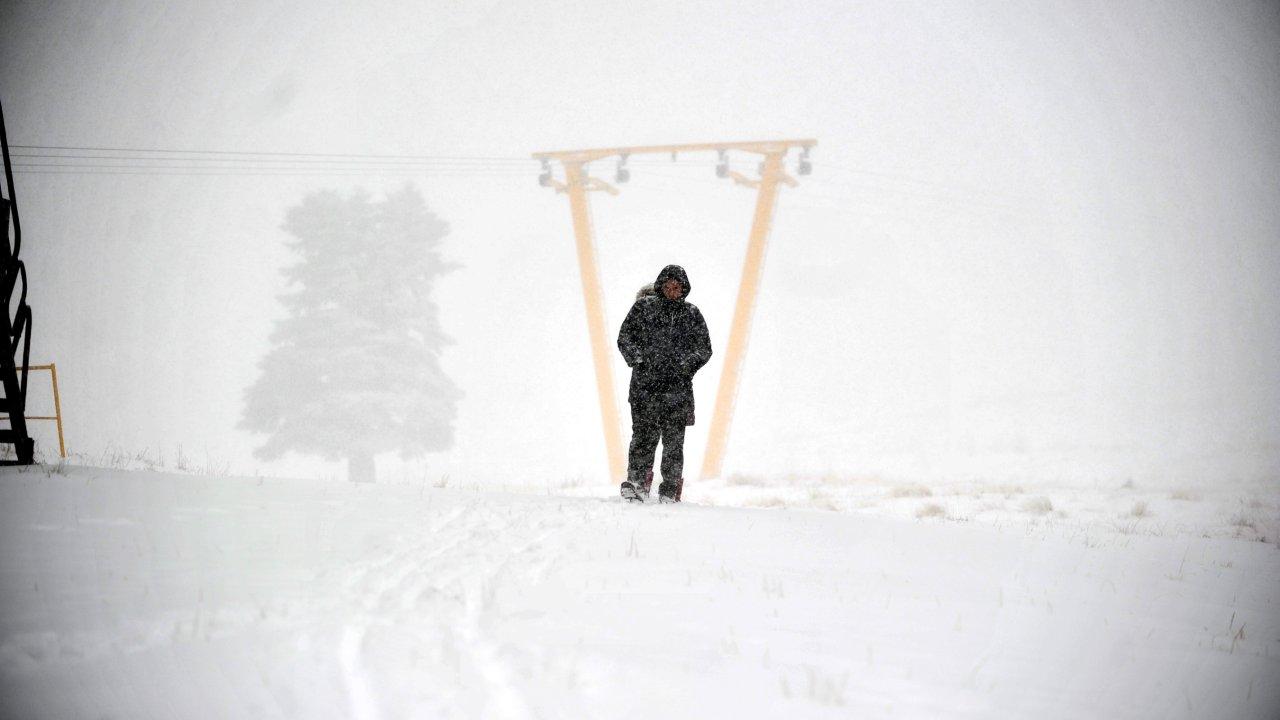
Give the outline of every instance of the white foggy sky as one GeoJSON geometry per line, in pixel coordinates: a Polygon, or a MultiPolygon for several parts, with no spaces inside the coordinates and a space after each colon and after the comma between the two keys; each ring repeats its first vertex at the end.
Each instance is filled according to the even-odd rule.
{"type": "MultiPolygon", "coordinates": [[[[1280,13],[1272,3],[746,3],[517,3],[359,5],[239,3],[8,3],[0,8],[0,86],[11,143],[286,151],[520,156],[549,148],[814,136],[815,173],[781,194],[725,469],[1062,479],[1275,477],[1280,470],[1280,386],[1275,359],[1280,351],[1280,13]]],[[[279,305],[284,210],[313,189],[392,188],[403,179],[20,175],[17,182],[35,323],[33,362],[58,362],[71,449],[164,447],[275,473],[339,472],[304,457],[264,465],[248,457],[258,439],[233,430],[279,305]]],[[[452,225],[445,253],[466,266],[438,287],[443,324],[458,342],[445,353],[445,367],[464,390],[455,451],[426,457],[428,472],[479,481],[604,477],[604,456],[567,202],[536,184],[536,163],[524,175],[416,179],[430,206],[452,225]]],[[[686,444],[686,474],[699,470],[750,217],[752,193],[714,181],[712,156],[702,168],[636,168],[621,197],[592,196],[612,334],[638,286],[671,261],[686,266],[718,354],[695,382],[700,417],[686,444]]]]}

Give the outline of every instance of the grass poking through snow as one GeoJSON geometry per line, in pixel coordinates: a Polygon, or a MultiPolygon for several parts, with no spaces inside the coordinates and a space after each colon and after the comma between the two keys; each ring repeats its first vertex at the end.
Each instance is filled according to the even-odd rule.
{"type": "Polygon", "coordinates": [[[917,509],[915,515],[917,518],[942,517],[946,517],[946,509],[937,503],[926,503],[917,509]]]}
{"type": "Polygon", "coordinates": [[[889,496],[893,498],[918,497],[929,497],[933,495],[932,491],[929,488],[922,485],[906,485],[904,486],[896,486],[890,489],[889,496]]]}
{"type": "Polygon", "coordinates": [[[1045,514],[1053,511],[1053,505],[1050,499],[1045,496],[1033,496],[1025,499],[1021,505],[1021,509],[1025,512],[1035,514],[1045,514]]]}

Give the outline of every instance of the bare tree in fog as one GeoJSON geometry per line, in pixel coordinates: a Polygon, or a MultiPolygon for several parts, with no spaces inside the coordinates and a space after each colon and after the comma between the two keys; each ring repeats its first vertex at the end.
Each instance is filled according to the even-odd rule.
{"type": "Polygon", "coordinates": [[[271,334],[271,348],[260,362],[261,376],[246,392],[246,404],[239,428],[269,435],[266,443],[253,452],[256,457],[269,461],[292,451],[336,460],[347,457],[350,480],[372,482],[375,478],[374,455],[395,449],[406,459],[449,448],[453,441],[453,423],[462,393],[444,373],[438,360],[443,347],[453,341],[441,331],[438,308],[429,295],[437,278],[459,266],[442,260],[439,249],[449,227],[429,211],[419,191],[408,185],[377,203],[362,191],[345,198],[335,191],[314,192],[288,211],[284,229],[296,239],[287,244],[301,259],[284,271],[292,290],[279,297],[289,312],[271,334]]]}

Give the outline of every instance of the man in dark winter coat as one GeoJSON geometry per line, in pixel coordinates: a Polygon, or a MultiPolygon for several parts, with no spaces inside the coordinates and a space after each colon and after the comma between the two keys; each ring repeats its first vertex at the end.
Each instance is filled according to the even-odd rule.
{"type": "Polygon", "coordinates": [[[630,446],[627,476],[621,487],[622,497],[634,501],[645,501],[648,497],[656,448],[660,439],[663,447],[661,464],[662,482],[659,488],[659,499],[664,502],[679,502],[682,489],[684,427],[694,424],[693,376],[710,359],[712,352],[706,323],[697,307],[685,300],[692,288],[684,270],[679,265],[667,265],[659,274],[653,285],[642,289],[620,329],[618,347],[632,372],[628,399],[631,406],[633,435],[630,446]]]}

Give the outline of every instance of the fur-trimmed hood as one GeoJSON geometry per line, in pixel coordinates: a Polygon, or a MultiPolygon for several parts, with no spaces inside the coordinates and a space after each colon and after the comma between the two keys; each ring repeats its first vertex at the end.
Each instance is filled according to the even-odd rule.
{"type": "Polygon", "coordinates": [[[651,295],[661,297],[660,288],[669,279],[676,279],[683,287],[683,293],[680,299],[682,301],[687,298],[691,290],[691,285],[684,269],[678,265],[668,265],[662,269],[654,282],[641,286],[636,295],[636,300],[651,295]]]}

